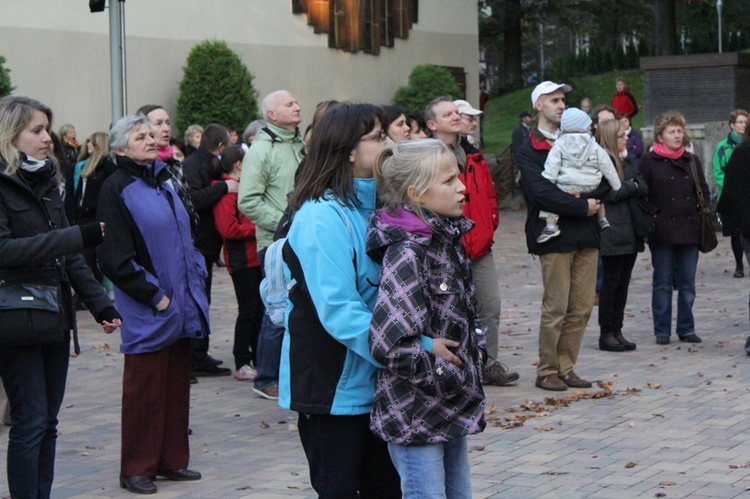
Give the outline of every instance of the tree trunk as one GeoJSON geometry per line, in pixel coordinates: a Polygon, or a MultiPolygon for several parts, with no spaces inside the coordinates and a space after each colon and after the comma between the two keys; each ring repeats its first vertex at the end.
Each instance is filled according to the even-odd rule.
{"type": "Polygon", "coordinates": [[[655,0],[655,21],[654,25],[655,31],[655,55],[678,55],[678,47],[676,27],[676,0],[655,0]]]}
{"type": "Polygon", "coordinates": [[[501,78],[506,88],[519,88],[523,85],[522,68],[522,41],[521,18],[521,0],[505,0],[504,5],[505,12],[504,45],[503,65],[505,73],[504,78],[501,78]]]}

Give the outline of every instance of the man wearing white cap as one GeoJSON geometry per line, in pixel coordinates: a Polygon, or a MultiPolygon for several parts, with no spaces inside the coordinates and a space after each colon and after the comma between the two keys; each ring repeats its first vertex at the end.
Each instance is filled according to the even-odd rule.
{"type": "Polygon", "coordinates": [[[587,388],[593,386],[590,382],[578,377],[574,371],[582,339],[594,305],[597,261],[600,237],[595,214],[600,205],[599,198],[610,189],[606,184],[587,194],[573,195],[564,192],[543,176],[545,162],[559,131],[559,126],[565,107],[565,93],[572,89],[569,85],[545,81],[536,86],[531,95],[532,104],[538,113],[537,125],[530,134],[530,141],[522,146],[515,157],[521,176],[521,185],[528,209],[526,235],[529,252],[539,256],[544,288],[539,335],[539,364],[537,368],[536,386],[545,390],[562,391],[568,388],[587,388]],[[537,238],[545,227],[545,220],[538,217],[540,209],[558,214],[561,235],[545,243],[537,243],[537,238]]]}
{"type": "Polygon", "coordinates": [[[474,133],[476,126],[476,117],[482,113],[463,100],[454,101],[448,95],[437,98],[428,104],[424,112],[427,125],[435,138],[446,143],[456,156],[461,173],[459,178],[466,187],[464,215],[475,223],[475,227],[461,239],[471,260],[473,275],[477,292],[477,311],[481,325],[486,329],[487,360],[484,367],[484,384],[504,386],[517,381],[519,376],[497,360],[501,301],[497,275],[491,250],[494,232],[499,224],[499,216],[494,185],[486,159],[483,154],[462,135],[474,133]]]}

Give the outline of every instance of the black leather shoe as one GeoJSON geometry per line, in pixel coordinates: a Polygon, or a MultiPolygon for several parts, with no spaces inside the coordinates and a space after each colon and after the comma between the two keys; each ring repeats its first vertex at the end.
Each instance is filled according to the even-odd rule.
{"type": "Polygon", "coordinates": [[[737,269],[736,269],[733,275],[734,278],[743,278],[744,276],[744,270],[739,268],[737,269]]]}
{"type": "Polygon", "coordinates": [[[157,471],[157,476],[163,477],[169,480],[176,481],[192,481],[201,479],[201,475],[199,472],[187,469],[177,469],[173,470],[163,470],[157,471]]]}
{"type": "Polygon", "coordinates": [[[148,476],[140,475],[142,476],[126,477],[120,476],[120,486],[135,494],[155,494],[157,491],[157,487],[148,476]]]}
{"type": "Polygon", "coordinates": [[[217,365],[212,364],[200,369],[196,369],[192,371],[192,375],[198,377],[213,377],[230,376],[232,372],[230,369],[217,366],[217,365]]]}
{"type": "Polygon", "coordinates": [[[599,338],[599,349],[603,351],[616,352],[621,352],[625,351],[625,346],[619,342],[613,337],[609,337],[606,339],[599,338]]]}
{"type": "Polygon", "coordinates": [[[692,343],[701,343],[702,339],[694,333],[679,337],[680,341],[692,343]]]}
{"type": "Polygon", "coordinates": [[[627,341],[623,336],[621,332],[618,332],[614,334],[614,338],[621,344],[623,345],[625,350],[628,351],[632,351],[636,349],[637,345],[634,343],[627,341]]]}
{"type": "Polygon", "coordinates": [[[656,344],[661,345],[665,345],[670,344],[670,340],[669,336],[663,335],[656,335],[656,344]]]}

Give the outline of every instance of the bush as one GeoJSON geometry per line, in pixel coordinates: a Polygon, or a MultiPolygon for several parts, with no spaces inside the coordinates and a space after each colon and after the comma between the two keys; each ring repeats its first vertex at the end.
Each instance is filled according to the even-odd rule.
{"type": "Polygon", "coordinates": [[[205,126],[211,123],[230,125],[242,130],[258,116],[257,93],[252,84],[253,76],[242,62],[237,54],[231,50],[225,42],[207,40],[195,45],[188,56],[178,98],[175,124],[180,136],[190,124],[199,124],[205,126]]]}
{"type": "Polygon", "coordinates": [[[9,74],[11,69],[6,68],[4,65],[6,61],[5,57],[0,56],[0,98],[11,94],[15,87],[12,86],[9,74]]]}
{"type": "Polygon", "coordinates": [[[451,95],[455,99],[463,98],[458,85],[449,71],[441,67],[429,64],[416,66],[409,77],[409,82],[407,86],[398,88],[393,98],[393,104],[400,107],[406,112],[412,112],[423,113],[426,104],[435,98],[442,95],[451,95]]]}

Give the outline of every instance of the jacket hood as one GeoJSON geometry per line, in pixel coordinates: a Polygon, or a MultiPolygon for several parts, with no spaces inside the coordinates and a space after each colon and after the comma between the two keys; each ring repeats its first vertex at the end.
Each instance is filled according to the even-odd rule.
{"type": "Polygon", "coordinates": [[[424,211],[426,222],[414,213],[412,208],[407,205],[395,213],[389,213],[382,211],[374,212],[371,216],[366,237],[366,248],[368,255],[374,260],[380,263],[388,246],[406,240],[411,240],[423,246],[428,246],[433,237],[443,238],[451,240],[459,238],[474,227],[474,222],[463,216],[453,219],[444,218],[428,210],[424,211]],[[430,231],[428,236],[424,228],[430,231]]]}
{"type": "Polygon", "coordinates": [[[594,150],[597,145],[593,137],[588,131],[580,130],[562,132],[557,140],[565,145],[561,148],[561,152],[563,160],[578,163],[586,160],[589,155],[594,154],[594,150]]]}

